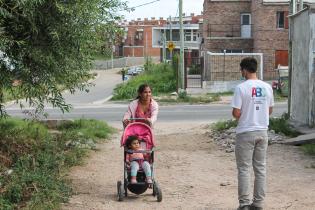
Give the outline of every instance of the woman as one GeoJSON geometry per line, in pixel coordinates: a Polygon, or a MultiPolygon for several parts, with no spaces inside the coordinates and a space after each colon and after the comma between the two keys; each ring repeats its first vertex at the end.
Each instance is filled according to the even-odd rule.
{"type": "Polygon", "coordinates": [[[152,98],[152,94],[150,86],[146,84],[143,84],[139,86],[138,91],[138,97],[129,104],[128,109],[123,118],[123,124],[125,128],[131,121],[130,118],[143,118],[143,120],[137,120],[143,122],[144,122],[150,126],[154,124],[157,119],[158,111],[158,106],[157,102],[153,99],[152,98]]]}

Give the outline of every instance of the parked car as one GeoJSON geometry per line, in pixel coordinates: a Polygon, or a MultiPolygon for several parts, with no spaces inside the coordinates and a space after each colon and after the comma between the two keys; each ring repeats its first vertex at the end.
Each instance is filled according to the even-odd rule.
{"type": "Polygon", "coordinates": [[[137,75],[143,72],[144,68],[143,70],[143,67],[139,66],[135,67],[129,67],[127,70],[127,75],[137,75]]]}

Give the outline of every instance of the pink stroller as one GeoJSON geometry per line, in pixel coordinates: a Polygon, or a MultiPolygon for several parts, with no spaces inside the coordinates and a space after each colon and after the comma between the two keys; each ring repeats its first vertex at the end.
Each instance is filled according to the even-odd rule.
{"type": "Polygon", "coordinates": [[[131,192],[138,195],[144,193],[149,187],[145,180],[146,179],[144,171],[140,168],[137,174],[137,183],[133,185],[130,181],[131,177],[130,173],[130,169],[126,162],[126,155],[134,153],[136,151],[131,150],[126,147],[126,139],[130,136],[137,136],[140,140],[140,147],[143,149],[141,153],[149,154],[149,161],[151,169],[152,177],[152,185],[153,193],[152,195],[157,197],[157,201],[160,202],[162,201],[162,192],[157,182],[154,177],[154,169],[153,165],[154,161],[154,151],[153,149],[155,145],[154,142],[154,137],[151,128],[147,124],[140,122],[135,122],[127,125],[123,133],[121,140],[121,146],[124,146],[124,182],[118,181],[117,184],[117,189],[118,201],[123,201],[125,195],[126,198],[128,194],[127,189],[131,192]]]}

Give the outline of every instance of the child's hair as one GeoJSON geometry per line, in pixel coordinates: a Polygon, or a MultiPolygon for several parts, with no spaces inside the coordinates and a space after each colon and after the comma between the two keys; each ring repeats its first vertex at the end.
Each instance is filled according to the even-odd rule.
{"type": "Polygon", "coordinates": [[[138,140],[139,140],[137,136],[129,136],[126,141],[126,144],[127,148],[130,148],[133,141],[138,140]]]}

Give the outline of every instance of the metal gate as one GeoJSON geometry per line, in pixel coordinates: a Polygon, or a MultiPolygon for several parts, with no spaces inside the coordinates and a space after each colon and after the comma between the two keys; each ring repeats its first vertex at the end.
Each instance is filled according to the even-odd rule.
{"type": "Polygon", "coordinates": [[[185,58],[185,89],[188,88],[202,88],[202,78],[204,66],[204,62],[203,57],[194,57],[192,58],[185,58]]]}

